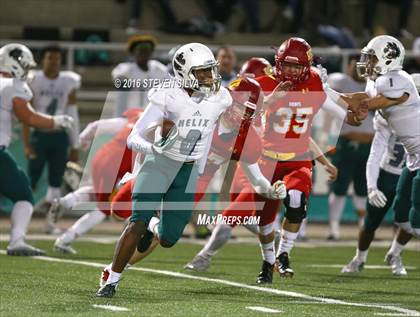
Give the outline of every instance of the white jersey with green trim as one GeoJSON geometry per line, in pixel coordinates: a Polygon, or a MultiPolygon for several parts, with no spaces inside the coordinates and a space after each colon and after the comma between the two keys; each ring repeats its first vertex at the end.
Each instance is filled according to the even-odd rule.
{"type": "Polygon", "coordinates": [[[71,71],[60,71],[58,77],[54,79],[47,78],[42,70],[37,70],[35,71],[31,71],[28,76],[28,81],[34,95],[32,102],[33,107],[39,112],[51,115],[61,115],[66,113],[66,107],[68,104],[68,97],[72,90],[76,90],[80,88],[81,82],[81,76],[71,71]]]}
{"type": "Polygon", "coordinates": [[[29,101],[32,97],[32,93],[26,82],[20,80],[15,78],[6,78],[0,76],[0,146],[8,147],[10,143],[12,134],[12,124],[13,102],[13,98],[20,98],[29,101]]]}
{"type": "Polygon", "coordinates": [[[398,71],[393,71],[379,77],[374,81],[369,79],[366,87],[366,91],[371,98],[379,94],[389,98],[399,98],[404,94],[408,94],[408,98],[404,103],[379,110],[379,112],[387,121],[391,129],[403,145],[408,154],[406,163],[408,168],[412,171],[420,168],[420,99],[414,82],[411,76],[403,70],[398,71]]]}
{"type": "Polygon", "coordinates": [[[398,137],[393,132],[388,125],[386,120],[383,119],[379,113],[375,114],[374,122],[375,132],[387,137],[384,137],[382,146],[386,149],[381,159],[380,163],[380,167],[384,170],[388,172],[393,174],[400,175],[405,164],[406,157],[406,153],[403,146],[398,137]]]}
{"type": "Polygon", "coordinates": [[[174,144],[169,149],[164,151],[164,155],[172,159],[179,161],[191,161],[201,159],[205,154],[209,141],[212,136],[213,130],[219,117],[232,102],[231,96],[226,88],[222,87],[217,93],[205,99],[197,100],[194,96],[190,97],[184,89],[179,88],[159,89],[155,89],[149,92],[150,105],[159,107],[164,114],[164,117],[176,123],[179,134],[174,144]]]}

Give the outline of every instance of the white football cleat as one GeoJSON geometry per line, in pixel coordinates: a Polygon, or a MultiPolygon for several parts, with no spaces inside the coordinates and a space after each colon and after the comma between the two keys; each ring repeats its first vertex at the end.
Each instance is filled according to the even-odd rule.
{"type": "Polygon", "coordinates": [[[362,271],[365,263],[354,257],[346,266],[342,268],[341,273],[357,273],[362,271]]]}
{"type": "Polygon", "coordinates": [[[204,272],[205,271],[210,267],[211,261],[211,260],[202,256],[198,255],[196,255],[191,262],[187,263],[184,267],[184,269],[200,272],[204,272]]]}
{"type": "Polygon", "coordinates": [[[402,262],[402,260],[401,256],[396,256],[390,253],[387,253],[384,260],[385,263],[391,266],[391,270],[393,275],[398,276],[407,276],[407,272],[402,262]]]}
{"type": "Polygon", "coordinates": [[[72,248],[70,244],[65,244],[61,242],[59,238],[55,241],[53,249],[56,252],[68,254],[75,254],[78,252],[73,248],[72,248]]]}
{"type": "Polygon", "coordinates": [[[46,252],[40,249],[34,247],[24,242],[22,242],[11,246],[9,245],[7,248],[7,255],[20,256],[36,256],[45,255],[46,252]]]}

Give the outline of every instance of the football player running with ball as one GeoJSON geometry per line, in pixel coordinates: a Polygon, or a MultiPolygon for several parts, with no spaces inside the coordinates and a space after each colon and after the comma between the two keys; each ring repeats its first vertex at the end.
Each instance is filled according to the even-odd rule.
{"type": "Polygon", "coordinates": [[[200,162],[205,162],[215,124],[220,115],[232,103],[232,98],[226,89],[220,86],[221,79],[218,73],[217,63],[210,49],[200,43],[190,43],[179,48],[173,57],[173,66],[176,77],[182,83],[181,87],[165,89],[155,89],[149,92],[149,104],[126,141],[133,150],[147,154],[145,160],[137,176],[132,195],[133,211],[131,218],[117,245],[110,274],[106,284],[95,293],[99,297],[113,297],[120,278],[121,274],[141,239],[146,243],[154,237],[147,229],[156,225],[161,246],[168,248],[176,244],[192,214],[195,186],[200,162]],[[150,143],[145,138],[145,132],[150,125],[165,119],[174,121],[173,133],[156,143],[150,143]],[[160,220],[151,224],[151,219],[156,220],[155,212],[160,209],[160,220]]]}

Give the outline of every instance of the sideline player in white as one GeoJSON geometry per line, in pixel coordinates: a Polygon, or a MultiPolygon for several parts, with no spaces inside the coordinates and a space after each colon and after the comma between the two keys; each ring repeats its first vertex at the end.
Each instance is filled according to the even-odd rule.
{"type": "MultiPolygon", "coordinates": [[[[353,188],[352,202],[358,218],[359,225],[361,228],[366,212],[366,203],[367,191],[365,171],[370,148],[374,133],[372,119],[373,121],[373,112],[370,112],[368,118],[364,120],[360,126],[356,127],[344,123],[341,128],[340,135],[337,141],[335,154],[332,157],[332,162],[340,170],[336,182],[330,185],[330,192],[328,196],[329,220],[330,231],[327,240],[335,240],[339,239],[340,233],[340,222],[345,205],[348,189],[351,184],[353,188]]],[[[333,89],[339,92],[348,93],[357,92],[365,89],[366,82],[364,78],[359,78],[357,74],[356,65],[358,57],[351,57],[345,73],[333,73],[328,76],[328,85],[333,89]]]]}
{"type": "MultiPolygon", "coordinates": [[[[80,88],[80,75],[70,71],[61,71],[62,52],[58,46],[47,46],[42,51],[42,69],[29,72],[28,77],[28,82],[34,96],[31,103],[38,112],[49,115],[66,114],[72,117],[74,121],[73,129],[69,131],[49,131],[42,129],[33,129],[31,132],[29,127],[25,125],[23,129],[23,139],[26,157],[28,158],[28,173],[31,183],[32,189],[35,189],[46,164],[48,168],[48,187],[44,202],[38,205],[46,205],[47,211],[54,199],[58,199],[61,195],[61,186],[67,161],[77,162],[78,158],[79,138],[79,119],[76,95],[76,90],[80,88]]],[[[47,233],[60,233],[53,221],[47,217],[47,233]]]]}
{"type": "Polygon", "coordinates": [[[30,106],[29,101],[32,97],[32,92],[24,81],[30,68],[36,65],[31,52],[25,45],[11,43],[0,48],[0,193],[14,202],[11,217],[11,232],[9,244],[7,250],[7,255],[41,255],[45,252],[28,244],[24,241],[33,210],[33,198],[31,188],[27,176],[18,166],[12,155],[7,149],[11,141],[12,129],[12,112],[23,123],[37,128],[48,129],[55,129],[70,128],[72,124],[72,118],[65,115],[51,116],[38,113],[30,106]]]}
{"type": "Polygon", "coordinates": [[[361,104],[367,105],[370,110],[377,110],[380,115],[386,119],[390,127],[403,145],[407,153],[406,166],[403,170],[398,182],[393,208],[400,221],[400,227],[417,236],[420,235],[420,117],[420,98],[413,78],[402,69],[405,52],[403,45],[393,37],[385,35],[373,38],[362,51],[360,61],[357,66],[360,76],[368,78],[366,92],[355,93],[347,100],[354,105],[361,104]]]}
{"type": "Polygon", "coordinates": [[[152,87],[146,82],[153,79],[160,80],[171,78],[165,65],[156,60],[151,59],[152,55],[157,44],[157,40],[153,36],[147,35],[137,35],[129,38],[127,49],[131,56],[132,60],[118,64],[112,71],[111,75],[114,83],[114,87],[118,90],[115,101],[114,116],[117,117],[121,116],[128,108],[141,108],[149,103],[147,91],[152,87]]]}
{"type": "Polygon", "coordinates": [[[178,240],[191,217],[193,207],[195,182],[197,175],[197,162],[206,158],[215,123],[222,112],[231,104],[232,100],[226,89],[220,86],[220,75],[218,74],[217,63],[211,50],[199,43],[190,43],[179,48],[174,57],[173,62],[174,72],[179,79],[194,81],[192,85],[173,88],[165,89],[155,89],[149,92],[150,102],[141,118],[136,124],[127,140],[128,146],[134,150],[147,154],[144,162],[136,179],[132,197],[133,203],[133,210],[130,222],[124,231],[117,245],[110,274],[106,284],[95,293],[99,297],[113,297],[122,273],[140,240],[147,232],[150,221],[163,201],[163,206],[160,216],[159,230],[160,244],[164,247],[172,247],[178,240]],[[145,132],[152,123],[161,122],[164,118],[173,121],[176,126],[176,133],[169,135],[167,140],[158,144],[152,144],[145,139],[145,132]],[[177,202],[182,204],[182,210],[175,210],[172,205],[177,202]]]}
{"type": "MultiPolygon", "coordinates": [[[[370,245],[374,238],[375,233],[392,204],[395,194],[399,176],[405,163],[405,152],[403,146],[399,141],[387,124],[386,120],[376,113],[374,120],[375,135],[372,144],[366,168],[366,173],[368,192],[367,215],[359,234],[358,246],[355,257],[342,269],[342,273],[351,273],[360,272],[367,260],[368,252],[370,245]]],[[[405,244],[411,239],[412,235],[400,228],[385,258],[385,262],[391,265],[393,275],[403,276],[408,274],[402,263],[401,252],[405,244]]],[[[399,222],[398,217],[394,221],[399,222]]]]}

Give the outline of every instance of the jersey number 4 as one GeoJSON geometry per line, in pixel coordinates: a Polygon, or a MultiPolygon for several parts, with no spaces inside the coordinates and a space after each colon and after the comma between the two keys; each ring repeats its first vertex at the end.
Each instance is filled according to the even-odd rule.
{"type": "Polygon", "coordinates": [[[58,103],[58,102],[57,98],[53,98],[50,103],[47,107],[46,110],[47,114],[51,115],[55,115],[57,109],[58,103]]]}
{"type": "Polygon", "coordinates": [[[295,113],[292,108],[279,108],[276,113],[277,116],[281,118],[280,123],[274,123],[273,128],[276,132],[281,134],[285,134],[289,132],[293,132],[297,134],[303,134],[307,131],[309,124],[309,116],[313,114],[312,107],[306,107],[304,108],[297,108],[295,113]]]}

